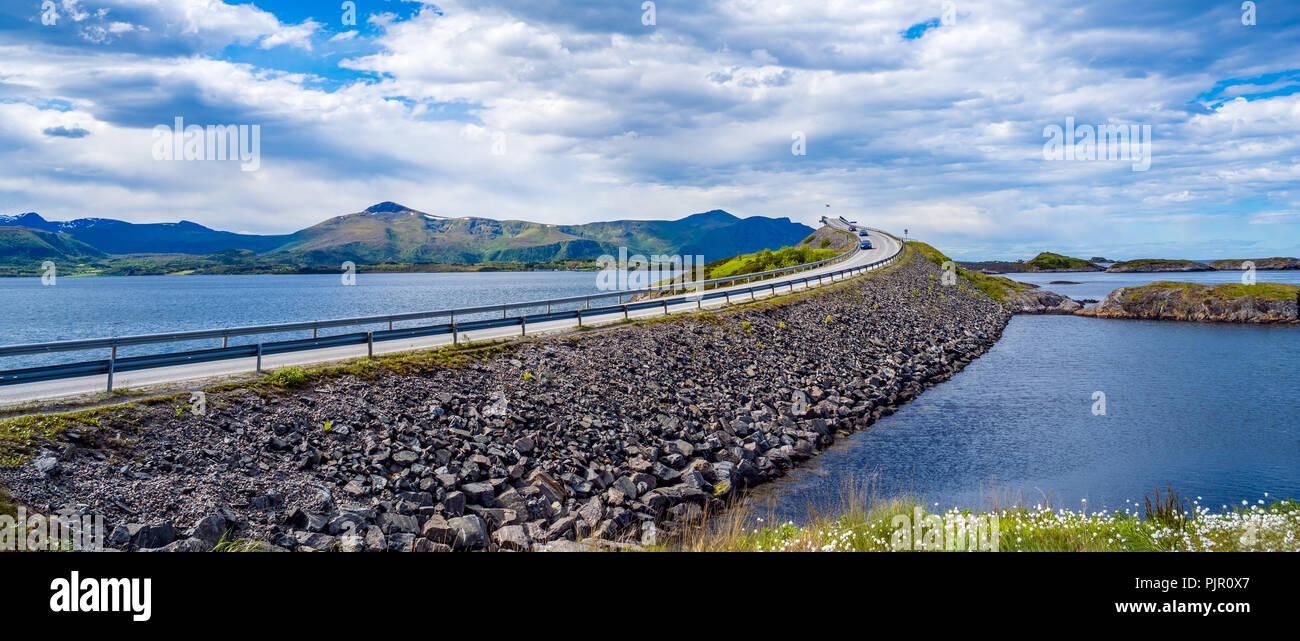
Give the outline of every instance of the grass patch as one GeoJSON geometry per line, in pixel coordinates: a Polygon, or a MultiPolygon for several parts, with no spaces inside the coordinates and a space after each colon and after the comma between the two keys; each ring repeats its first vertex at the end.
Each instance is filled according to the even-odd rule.
{"type": "Polygon", "coordinates": [[[1158,281],[1145,285],[1126,289],[1125,297],[1126,301],[1138,301],[1144,299],[1145,295],[1159,291],[1181,291],[1189,303],[1209,298],[1232,300],[1244,298],[1255,298],[1271,300],[1296,300],[1300,292],[1300,286],[1276,283],[1257,283],[1253,285],[1246,285],[1238,283],[1229,283],[1214,285],[1167,281],[1158,281]]]}
{"type": "Polygon", "coordinates": [[[129,407],[129,405],[106,406],[66,413],[41,415],[39,414],[22,416],[0,420],[0,459],[21,464],[39,446],[53,443],[69,429],[84,428],[88,431],[99,430],[101,423],[101,419],[108,414],[129,407]]]}
{"type": "Polygon", "coordinates": [[[705,270],[707,279],[730,277],[790,267],[820,261],[838,256],[841,252],[834,249],[813,248],[805,246],[784,247],[776,251],[765,250],[707,264],[705,270]]]}
{"type": "MultiPolygon", "coordinates": [[[[1008,295],[1012,293],[1030,289],[1030,286],[1005,277],[988,275],[981,272],[955,267],[958,275],[999,303],[1005,303],[1008,295]]],[[[938,250],[925,243],[917,241],[907,241],[907,245],[915,250],[940,267],[952,260],[938,250]]]]}
{"type": "Polygon", "coordinates": [[[1300,502],[1289,499],[1212,512],[1195,501],[1186,501],[1172,491],[1158,492],[1148,496],[1145,512],[1135,506],[1123,510],[1090,512],[1041,505],[977,512],[966,510],[930,511],[914,496],[879,502],[860,492],[843,494],[843,505],[828,513],[812,510],[807,524],[775,523],[738,509],[730,510],[703,527],[689,529],[680,542],[655,548],[659,550],[768,552],[773,551],[967,551],[976,540],[996,551],[1069,551],[1144,552],[1167,551],[1300,551],[1300,502]],[[916,523],[925,524],[920,539],[913,537],[916,523]]]}
{"type": "Polygon", "coordinates": [[[286,388],[294,388],[303,386],[312,379],[302,367],[282,367],[266,377],[264,380],[270,384],[286,388]]]}
{"type": "Polygon", "coordinates": [[[209,552],[219,552],[223,553],[234,552],[261,552],[268,551],[268,544],[261,540],[246,538],[228,539],[224,536],[209,552]]]}

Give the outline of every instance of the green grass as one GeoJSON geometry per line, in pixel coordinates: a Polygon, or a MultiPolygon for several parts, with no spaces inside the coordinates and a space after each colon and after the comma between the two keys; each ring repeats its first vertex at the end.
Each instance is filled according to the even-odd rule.
{"type": "MultiPolygon", "coordinates": [[[[980,272],[956,267],[956,274],[989,296],[999,303],[1005,303],[1008,294],[1029,289],[1028,285],[1003,277],[984,274],[980,272]]],[[[923,256],[941,267],[951,259],[938,250],[925,243],[917,241],[907,241],[907,245],[916,250],[923,256]]]]}
{"type": "Polygon", "coordinates": [[[35,448],[39,445],[52,442],[69,429],[75,427],[98,428],[101,418],[111,408],[94,408],[87,410],[59,414],[39,415],[30,415],[0,420],[0,459],[10,462],[21,462],[31,455],[35,448]]]}
{"type": "Polygon", "coordinates": [[[706,278],[710,279],[744,275],[795,266],[832,258],[840,254],[840,250],[815,248],[804,246],[784,247],[776,251],[764,250],[708,264],[705,268],[706,278]]]}
{"type": "Polygon", "coordinates": [[[1146,285],[1126,289],[1125,298],[1130,301],[1142,300],[1145,294],[1163,290],[1178,290],[1183,292],[1190,302],[1196,299],[1214,298],[1229,300],[1251,297],[1269,300],[1296,300],[1300,292],[1300,286],[1275,283],[1259,283],[1252,285],[1233,283],[1210,285],[1194,283],[1163,281],[1157,281],[1146,285]]]}
{"type": "Polygon", "coordinates": [[[690,528],[682,540],[654,548],[658,550],[766,552],[779,551],[962,551],[971,548],[974,540],[986,551],[1017,552],[1300,551],[1300,501],[1286,500],[1214,510],[1199,505],[1199,501],[1184,501],[1173,492],[1162,496],[1158,491],[1154,504],[1148,495],[1146,510],[1137,505],[1121,510],[1088,512],[1084,503],[1076,510],[1041,505],[976,512],[968,510],[933,511],[912,496],[881,503],[850,495],[843,506],[828,514],[812,510],[808,524],[775,523],[734,508],[706,523],[690,528]],[[919,537],[914,525],[924,524],[919,537]]]}
{"type": "Polygon", "coordinates": [[[208,552],[228,553],[231,552],[262,552],[268,550],[268,544],[261,540],[246,538],[228,539],[223,535],[222,539],[208,552]]]}
{"type": "Polygon", "coordinates": [[[293,388],[302,386],[309,382],[311,378],[303,368],[299,367],[282,367],[266,377],[265,381],[271,384],[287,388],[293,388]]]}

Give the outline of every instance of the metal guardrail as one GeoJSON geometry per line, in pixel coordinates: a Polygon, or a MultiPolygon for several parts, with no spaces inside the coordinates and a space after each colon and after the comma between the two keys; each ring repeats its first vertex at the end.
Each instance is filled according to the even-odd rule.
{"type": "Polygon", "coordinates": [[[463,332],[518,325],[526,335],[528,324],[576,318],[581,328],[584,317],[622,313],[626,320],[632,311],[662,307],[667,314],[669,306],[693,301],[701,308],[704,301],[740,296],[770,289],[774,295],[777,288],[825,281],[876,269],[897,260],[904,250],[900,240],[898,252],[883,260],[830,273],[765,283],[743,289],[734,289],[624,303],[621,297],[652,291],[674,291],[724,283],[734,283],[811,269],[846,260],[859,252],[856,242],[851,251],[823,261],[732,277],[581,296],[449,310],[256,326],[0,346],[0,357],[7,357],[109,348],[110,358],[0,371],[0,386],[108,374],[107,390],[112,391],[114,373],[241,358],[257,357],[257,371],[261,371],[262,356],[331,347],[366,344],[372,357],[374,342],[450,334],[455,345],[463,332]],[[223,347],[123,357],[116,356],[119,347],[200,340],[221,338],[223,347]],[[229,346],[230,337],[285,333],[312,330],[313,338],[229,346]],[[358,332],[320,337],[319,329],[380,324],[388,323],[389,330],[358,332]],[[448,323],[406,328],[394,328],[394,322],[446,318],[448,323]],[[501,318],[456,321],[456,315],[463,317],[501,311],[501,318]],[[546,307],[545,313],[508,316],[509,311],[546,307]],[[584,307],[574,310],[551,311],[554,306],[584,302],[584,307]],[[590,301],[618,297],[616,304],[593,308],[590,301]]]}

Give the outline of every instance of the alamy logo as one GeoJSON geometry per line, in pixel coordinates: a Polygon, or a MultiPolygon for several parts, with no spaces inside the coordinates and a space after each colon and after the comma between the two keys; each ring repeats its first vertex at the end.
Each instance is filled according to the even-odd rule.
{"type": "Polygon", "coordinates": [[[0,552],[25,551],[99,551],[103,549],[105,530],[103,516],[75,516],[28,514],[26,508],[19,506],[15,517],[7,514],[0,515],[0,552]]]}
{"type": "Polygon", "coordinates": [[[1055,124],[1044,127],[1043,136],[1048,139],[1043,148],[1044,160],[1131,160],[1133,171],[1146,171],[1151,166],[1151,125],[1076,125],[1074,117],[1067,117],[1064,128],[1055,124]]]}
{"type": "Polygon", "coordinates": [[[154,142],[152,152],[154,160],[179,161],[209,160],[214,161],[239,160],[241,171],[257,171],[260,167],[260,125],[209,125],[205,127],[198,125],[185,125],[182,117],[175,117],[174,126],[158,125],[153,128],[154,142]]]}
{"type": "Polygon", "coordinates": [[[657,285],[666,285],[680,278],[682,288],[695,288],[697,293],[702,294],[705,264],[703,255],[653,255],[648,258],[644,255],[636,254],[629,257],[627,247],[621,247],[617,258],[607,254],[596,259],[600,270],[597,277],[597,289],[601,291],[629,291],[642,290],[657,285]]]}
{"type": "Polygon", "coordinates": [[[943,515],[924,513],[920,507],[914,507],[912,515],[900,514],[893,517],[890,524],[896,529],[890,538],[893,551],[998,551],[1000,546],[1000,531],[998,516],[960,514],[951,512],[943,515]]]}
{"type": "Polygon", "coordinates": [[[139,622],[148,621],[151,617],[151,579],[118,579],[80,578],[78,571],[71,571],[69,579],[59,578],[52,581],[49,588],[53,591],[50,601],[51,612],[131,612],[133,620],[139,622]]]}

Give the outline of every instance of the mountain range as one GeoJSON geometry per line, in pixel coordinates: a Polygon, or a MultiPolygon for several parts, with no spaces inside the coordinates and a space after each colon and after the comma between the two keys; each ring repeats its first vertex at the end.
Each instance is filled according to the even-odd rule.
{"type": "Polygon", "coordinates": [[[339,216],[287,235],[242,234],[215,230],[186,220],[175,223],[132,223],[100,217],[51,222],[34,213],[0,217],[0,264],[52,259],[79,262],[139,255],[183,255],[281,265],[337,268],[342,262],[464,265],[493,262],[548,262],[592,259],[627,246],[629,253],[702,255],[709,260],[796,244],[814,231],[811,227],[782,218],[755,216],[742,219],[719,209],[674,220],[629,220],[562,225],[473,217],[453,217],[424,213],[393,202],[383,202],[356,213],[339,216]]]}

